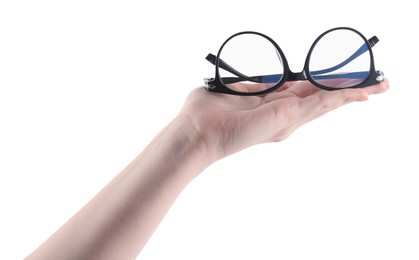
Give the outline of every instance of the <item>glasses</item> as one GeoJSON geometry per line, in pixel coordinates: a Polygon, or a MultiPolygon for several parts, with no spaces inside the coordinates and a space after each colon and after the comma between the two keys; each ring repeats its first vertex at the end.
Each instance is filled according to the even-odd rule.
{"type": "Polygon", "coordinates": [[[354,29],[346,27],[337,27],[329,30],[320,35],[313,43],[306,58],[303,71],[299,73],[295,73],[290,70],[284,54],[276,42],[269,37],[259,32],[246,31],[237,33],[228,38],[221,46],[216,57],[211,53],[205,58],[215,66],[215,78],[204,78],[205,86],[209,91],[227,94],[240,95],[261,95],[269,93],[278,89],[286,82],[293,81],[307,80],[317,87],[326,90],[335,90],[347,88],[361,88],[377,84],[384,80],[384,73],[375,69],[372,48],[379,41],[376,35],[368,40],[360,33],[354,29]]]}

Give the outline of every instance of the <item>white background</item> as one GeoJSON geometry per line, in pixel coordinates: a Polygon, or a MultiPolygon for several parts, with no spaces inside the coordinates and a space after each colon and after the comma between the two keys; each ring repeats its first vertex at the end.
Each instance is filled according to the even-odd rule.
{"type": "Polygon", "coordinates": [[[374,48],[377,69],[382,69],[391,82],[391,89],[385,94],[372,97],[367,102],[348,105],[304,126],[283,142],[260,145],[229,157],[212,165],[183,192],[140,255],[142,259],[419,259],[419,175],[418,156],[418,76],[416,62],[418,58],[417,15],[411,1],[319,1],[202,1],[24,1],[2,0],[0,7],[0,259],[21,259],[37,247],[90,199],[145,147],[158,131],[174,117],[191,90],[202,85],[202,78],[214,76],[214,69],[204,58],[208,52],[216,52],[223,41],[232,34],[244,30],[257,30],[273,37],[284,51],[293,71],[300,71],[310,45],[319,34],[332,27],[349,26],[358,29],[368,38],[376,34],[381,41],[374,48]]]}

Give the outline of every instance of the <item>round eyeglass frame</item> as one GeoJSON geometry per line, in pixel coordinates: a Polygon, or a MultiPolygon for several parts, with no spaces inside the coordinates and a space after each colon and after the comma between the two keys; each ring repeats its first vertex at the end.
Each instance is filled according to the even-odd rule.
{"type": "Polygon", "coordinates": [[[330,91],[351,88],[362,88],[377,84],[383,81],[384,77],[382,72],[375,69],[374,59],[373,55],[372,48],[379,39],[375,36],[369,40],[360,32],[350,27],[338,27],[327,30],[318,36],[311,46],[305,60],[303,71],[299,73],[295,73],[290,70],[287,59],[279,45],[271,38],[263,33],[252,31],[244,31],[234,34],[225,40],[212,62],[215,66],[215,78],[205,79],[206,88],[210,91],[227,94],[246,96],[260,95],[264,95],[279,89],[285,82],[290,81],[307,80],[312,84],[318,88],[330,91]],[[244,34],[254,34],[264,38],[270,42],[274,46],[281,57],[284,69],[282,78],[270,88],[261,91],[253,92],[242,92],[236,91],[225,86],[220,75],[219,68],[220,70],[220,56],[224,47],[229,41],[235,37],[244,34]],[[360,36],[365,43],[368,49],[370,60],[370,66],[368,76],[359,84],[352,86],[340,88],[335,88],[323,85],[316,81],[311,74],[309,68],[311,55],[318,42],[326,35],[337,30],[348,30],[353,32],[360,36]]]}

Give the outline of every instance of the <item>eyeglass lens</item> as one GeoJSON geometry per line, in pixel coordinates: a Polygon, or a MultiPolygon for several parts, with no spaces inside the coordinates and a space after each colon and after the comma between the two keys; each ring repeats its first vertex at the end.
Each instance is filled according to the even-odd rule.
{"type": "Polygon", "coordinates": [[[356,86],[364,81],[368,76],[371,62],[367,44],[361,36],[355,32],[350,30],[341,29],[332,31],[322,37],[314,47],[310,56],[309,68],[309,72],[314,81],[324,86],[334,88],[344,88],[356,86]]]}
{"type": "Polygon", "coordinates": [[[275,85],[280,81],[285,68],[282,63],[282,57],[277,53],[277,49],[270,41],[263,37],[256,34],[240,34],[229,40],[224,47],[220,55],[220,59],[234,69],[233,73],[224,69],[219,68],[220,77],[223,83],[226,87],[239,92],[256,92],[265,90],[275,85]],[[267,79],[267,75],[276,75],[271,78],[267,79]]]}

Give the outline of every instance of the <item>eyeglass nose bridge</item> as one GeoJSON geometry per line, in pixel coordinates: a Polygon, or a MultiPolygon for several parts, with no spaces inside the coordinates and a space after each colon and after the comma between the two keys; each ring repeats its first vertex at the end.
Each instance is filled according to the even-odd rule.
{"type": "Polygon", "coordinates": [[[294,81],[307,80],[307,78],[305,70],[301,71],[303,72],[294,73],[296,72],[289,71],[286,76],[285,81],[285,82],[290,81],[294,81]]]}

